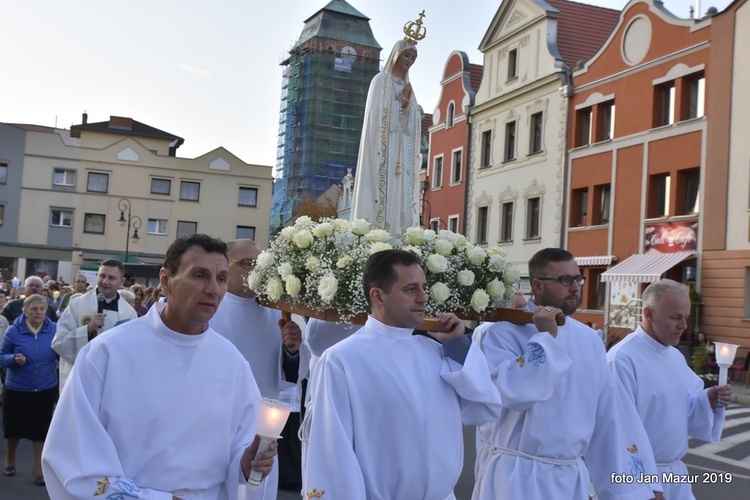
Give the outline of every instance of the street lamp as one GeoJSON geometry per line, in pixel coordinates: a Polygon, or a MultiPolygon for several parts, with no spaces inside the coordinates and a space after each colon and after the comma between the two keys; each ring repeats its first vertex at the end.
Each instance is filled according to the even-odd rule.
{"type": "Polygon", "coordinates": [[[138,229],[142,226],[142,221],[140,217],[131,214],[131,203],[129,199],[123,198],[118,203],[118,207],[121,212],[118,222],[120,226],[125,226],[126,222],[127,224],[125,256],[125,263],[128,263],[129,249],[129,243],[131,239],[134,244],[139,241],[138,229]],[[131,224],[133,228],[132,238],[130,234],[131,224]],[[127,211],[127,219],[125,216],[125,211],[127,211]]]}

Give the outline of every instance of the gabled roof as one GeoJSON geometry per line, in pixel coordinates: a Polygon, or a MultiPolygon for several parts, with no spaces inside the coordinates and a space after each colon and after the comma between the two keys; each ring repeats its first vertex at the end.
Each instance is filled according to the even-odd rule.
{"type": "Polygon", "coordinates": [[[567,0],[543,0],[559,12],[557,27],[557,45],[560,55],[569,68],[575,67],[579,61],[584,61],[592,57],[607,39],[619,21],[620,11],[612,9],[579,3],[567,0]]]}
{"type": "Polygon", "coordinates": [[[314,37],[341,41],[379,49],[383,48],[377,42],[372,33],[369,23],[370,19],[355,9],[344,0],[331,0],[327,5],[305,20],[305,26],[293,50],[314,37]]]}
{"type": "Polygon", "coordinates": [[[111,116],[109,121],[79,124],[71,127],[72,134],[80,133],[80,131],[85,130],[104,132],[114,134],[118,134],[136,137],[140,137],[162,139],[172,142],[177,141],[174,147],[178,147],[184,143],[184,139],[180,137],[158,129],[132,119],[133,118],[111,116]]]}

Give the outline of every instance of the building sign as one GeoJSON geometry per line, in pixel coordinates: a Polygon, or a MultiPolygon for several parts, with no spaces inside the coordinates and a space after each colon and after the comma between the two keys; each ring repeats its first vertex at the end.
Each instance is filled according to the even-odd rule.
{"type": "Polygon", "coordinates": [[[648,225],[645,230],[645,240],[644,253],[669,253],[683,251],[697,251],[697,239],[698,221],[682,221],[680,222],[671,222],[648,225]]]}

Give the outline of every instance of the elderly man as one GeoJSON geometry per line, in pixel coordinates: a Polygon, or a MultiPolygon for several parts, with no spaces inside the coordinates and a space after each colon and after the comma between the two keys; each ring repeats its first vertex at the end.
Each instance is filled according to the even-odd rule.
{"type": "Polygon", "coordinates": [[[667,279],[650,284],[642,294],[643,320],[638,329],[613,347],[608,353],[609,365],[634,404],[648,434],[663,484],[665,497],[669,500],[694,499],[690,483],[677,480],[688,476],[688,470],[681,460],[688,450],[688,436],[711,442],[718,442],[721,436],[725,415],[725,408],[731,398],[731,386],[704,388],[703,382],[688,366],[684,356],[676,349],[691,313],[691,303],[686,285],[667,279]]]}
{"type": "MultiPolygon", "coordinates": [[[[211,328],[231,341],[249,362],[262,396],[273,399],[280,399],[281,391],[296,388],[300,366],[300,346],[302,342],[302,331],[295,321],[284,322],[280,311],[261,306],[246,285],[247,274],[252,270],[261,250],[256,243],[248,239],[238,239],[228,243],[229,275],[226,294],[210,323],[211,328]]],[[[282,479],[291,474],[293,480],[281,481],[283,487],[288,483],[300,482],[299,443],[297,432],[299,414],[291,416],[279,447],[279,467],[274,469],[267,480],[267,498],[275,498],[281,473],[282,479]]],[[[299,484],[294,485],[299,492],[299,484]]]]}
{"type": "Polygon", "coordinates": [[[43,467],[50,497],[56,499],[90,498],[99,495],[105,498],[219,500],[237,500],[240,483],[245,483],[252,470],[267,474],[272,466],[276,443],[267,451],[258,454],[259,437],[255,436],[260,394],[248,364],[234,346],[208,326],[226,291],[229,274],[225,243],[201,234],[179,238],[168,248],[159,278],[161,287],[169,300],[165,303],[156,303],[145,316],[119,326],[96,338],[82,349],[55,412],[43,453],[43,467]]]}
{"type": "Polygon", "coordinates": [[[641,473],[655,473],[656,468],[646,435],[629,400],[619,392],[607,365],[605,352],[601,341],[592,329],[570,317],[581,302],[581,288],[585,281],[571,253],[559,248],[547,248],[536,253],[529,261],[529,275],[533,298],[526,305],[526,310],[533,312],[533,323],[526,325],[498,322],[482,328],[474,337],[486,355],[492,377],[501,395],[503,408],[499,420],[480,428],[482,447],[477,455],[477,479],[472,498],[476,500],[513,499],[517,498],[583,500],[589,499],[591,481],[600,499],[610,498],[651,499],[662,487],[635,482],[641,473]],[[567,317],[564,326],[557,326],[556,317],[561,312],[567,317]],[[632,481],[616,481],[625,473],[632,481]]]}
{"type": "MultiPolygon", "coordinates": [[[[24,298],[19,298],[11,301],[6,304],[2,311],[2,315],[7,319],[9,324],[12,325],[16,318],[21,315],[23,306],[24,298]]],[[[43,295],[44,285],[42,278],[35,276],[30,276],[25,280],[24,287],[24,295],[27,297],[34,294],[43,295]]],[[[58,321],[55,307],[48,303],[46,315],[53,323],[58,321]]]]}
{"type": "Polygon", "coordinates": [[[500,396],[492,385],[484,356],[464,333],[464,324],[452,313],[439,317],[447,333],[412,334],[423,321],[427,296],[425,275],[415,254],[401,250],[386,250],[370,255],[363,272],[363,288],[372,312],[363,328],[325,350],[319,361],[312,381],[311,400],[306,419],[307,455],[304,473],[306,498],[357,499],[389,500],[400,499],[454,499],[453,490],[463,467],[462,423],[476,425],[498,418],[500,396]]]}
{"type": "Polygon", "coordinates": [[[60,390],[62,390],[79,352],[91,339],[121,323],[137,318],[137,313],[129,303],[117,293],[125,281],[123,264],[115,259],[105,259],[100,265],[97,275],[97,286],[88,292],[72,299],[59,320],[56,333],[51,346],[60,356],[60,390]]]}
{"type": "Polygon", "coordinates": [[[77,275],[75,278],[72,291],[65,294],[62,298],[59,305],[58,310],[58,314],[61,315],[67,307],[71,298],[75,294],[82,294],[86,293],[87,287],[88,285],[86,277],[82,275],[77,275]]]}

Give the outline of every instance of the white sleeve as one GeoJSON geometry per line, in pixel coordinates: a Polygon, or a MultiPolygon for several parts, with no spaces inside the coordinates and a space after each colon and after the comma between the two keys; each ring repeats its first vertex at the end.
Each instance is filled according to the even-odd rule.
{"type": "Polygon", "coordinates": [[[75,362],[77,356],[80,351],[88,342],[88,325],[78,326],[78,314],[81,297],[77,297],[72,300],[64,311],[57,324],[56,332],[51,344],[52,348],[59,354],[61,358],[71,364],[75,362]]]}

